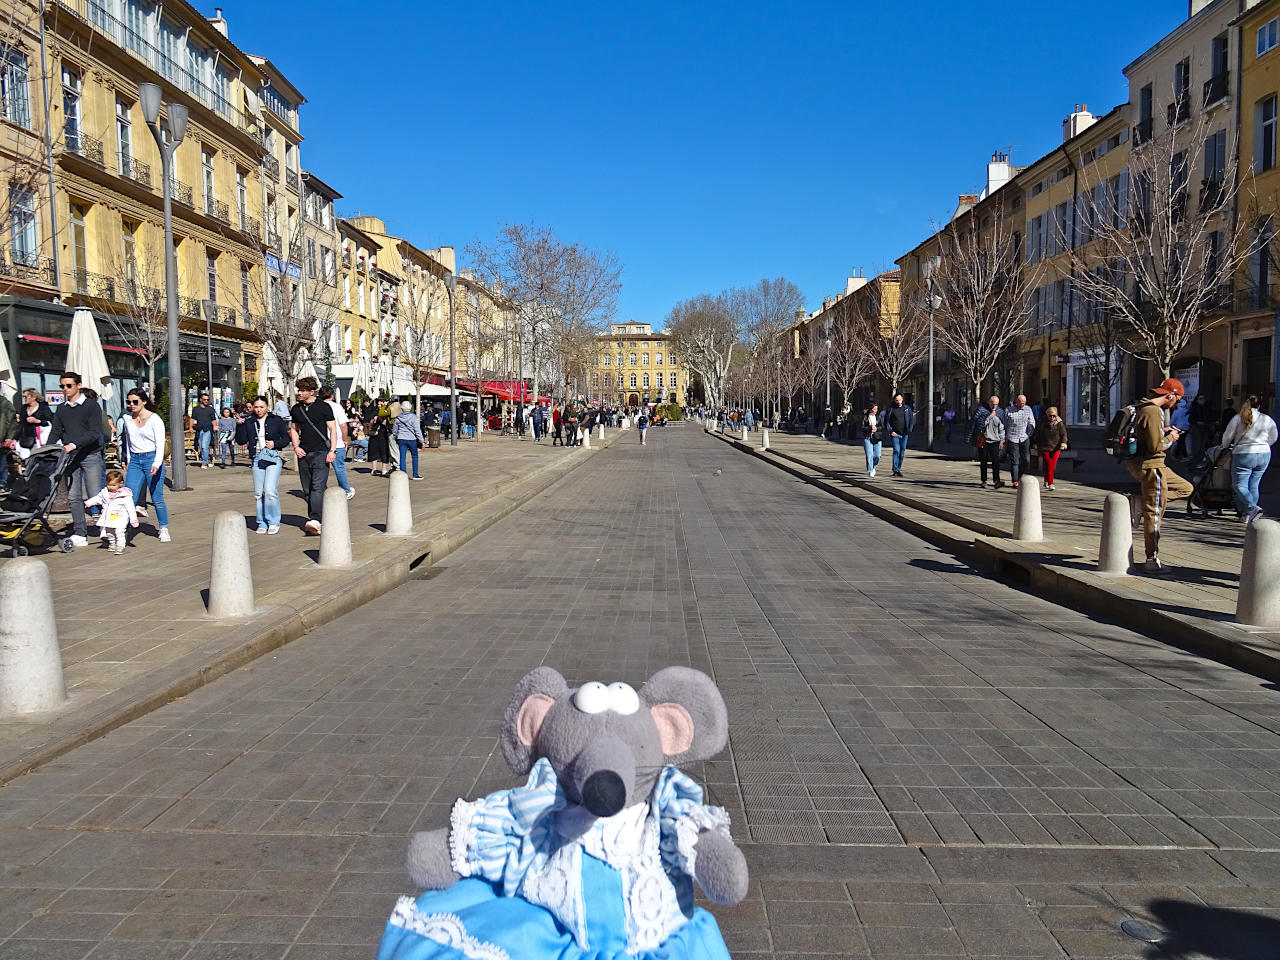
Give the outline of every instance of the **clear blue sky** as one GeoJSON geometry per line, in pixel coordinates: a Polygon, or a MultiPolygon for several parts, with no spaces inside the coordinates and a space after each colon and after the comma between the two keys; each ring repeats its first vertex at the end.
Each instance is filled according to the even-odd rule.
{"type": "Polygon", "coordinates": [[[659,324],[675,300],[781,275],[799,285],[811,309],[840,288],[852,268],[883,270],[950,214],[958,193],[980,190],[991,151],[1009,150],[1014,163],[1028,163],[1060,143],[1061,120],[1081,101],[1099,116],[1127,98],[1122,67],[1187,17],[1186,0],[1081,0],[1065,5],[943,0],[909,3],[804,2],[644,3],[627,0],[477,0],[453,5],[394,0],[374,4],[276,0],[266,18],[258,1],[228,0],[223,6],[236,44],[272,59],[309,98],[303,113],[304,165],[345,194],[339,211],[373,213],[423,248],[492,237],[505,222],[534,221],[552,225],[563,238],[614,250],[625,265],[620,315],[659,324]]]}

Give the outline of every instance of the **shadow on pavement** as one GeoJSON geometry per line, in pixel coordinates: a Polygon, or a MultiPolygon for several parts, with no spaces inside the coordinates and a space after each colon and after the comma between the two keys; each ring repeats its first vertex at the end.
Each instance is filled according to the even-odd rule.
{"type": "Polygon", "coordinates": [[[1147,905],[1151,915],[1165,933],[1165,937],[1145,953],[1148,959],[1204,956],[1227,960],[1275,960],[1280,949],[1280,920],[1244,911],[1230,910],[1175,900],[1156,900],[1147,905]]]}

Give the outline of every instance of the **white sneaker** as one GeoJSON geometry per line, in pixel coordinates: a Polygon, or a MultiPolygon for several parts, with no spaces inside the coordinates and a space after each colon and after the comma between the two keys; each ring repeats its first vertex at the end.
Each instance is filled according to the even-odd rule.
{"type": "Polygon", "coordinates": [[[1158,558],[1151,558],[1146,560],[1143,566],[1144,572],[1155,575],[1162,575],[1167,572],[1168,568],[1164,567],[1158,558]]]}
{"type": "Polygon", "coordinates": [[[272,525],[267,528],[265,532],[269,535],[274,535],[279,533],[280,527],[279,525],[272,525]]]}
{"type": "Polygon", "coordinates": [[[123,554],[125,548],[125,544],[123,540],[114,546],[114,554],[118,556],[123,554]]]}
{"type": "Polygon", "coordinates": [[[256,534],[264,535],[268,533],[268,526],[260,526],[256,528],[256,534]]]}
{"type": "Polygon", "coordinates": [[[171,536],[167,527],[159,527],[158,537],[159,541],[166,543],[171,541],[171,536]]]}
{"type": "Polygon", "coordinates": [[[876,471],[874,467],[868,471],[868,477],[873,479],[876,475],[876,471]]]}
{"type": "Polygon", "coordinates": [[[347,500],[351,500],[355,495],[356,490],[353,487],[345,491],[345,496],[347,500]]]}
{"type": "Polygon", "coordinates": [[[78,535],[73,535],[69,538],[74,547],[85,547],[88,545],[88,541],[87,537],[78,535]]]}
{"type": "Polygon", "coordinates": [[[207,470],[208,468],[208,464],[201,464],[201,469],[203,470],[207,470]]]}

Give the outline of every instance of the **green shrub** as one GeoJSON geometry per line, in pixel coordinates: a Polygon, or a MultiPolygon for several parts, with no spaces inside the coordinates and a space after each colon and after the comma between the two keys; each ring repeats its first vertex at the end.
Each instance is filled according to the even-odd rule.
{"type": "Polygon", "coordinates": [[[672,421],[678,421],[682,420],[682,410],[679,404],[669,403],[667,404],[660,404],[655,407],[655,415],[659,416],[663,416],[672,421]]]}

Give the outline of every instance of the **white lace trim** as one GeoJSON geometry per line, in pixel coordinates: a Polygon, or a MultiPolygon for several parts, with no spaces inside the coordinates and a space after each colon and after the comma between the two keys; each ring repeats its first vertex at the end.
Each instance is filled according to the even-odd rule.
{"type": "Polygon", "coordinates": [[[675,821],[678,854],[684,863],[684,870],[691,877],[695,876],[697,839],[704,830],[722,830],[727,834],[730,828],[729,816],[724,808],[715,806],[691,805],[687,813],[675,821]]]}
{"type": "Polygon", "coordinates": [[[389,920],[391,924],[418,934],[433,941],[457,950],[470,960],[510,960],[509,954],[497,945],[479,940],[467,933],[461,918],[454,914],[445,913],[425,914],[420,911],[412,897],[400,897],[389,920]]]}
{"type": "Polygon", "coordinates": [[[450,816],[450,825],[448,837],[449,849],[453,869],[462,877],[470,877],[473,873],[468,854],[475,844],[477,836],[474,824],[474,813],[483,801],[470,802],[459,798],[453,805],[450,816]]]}

